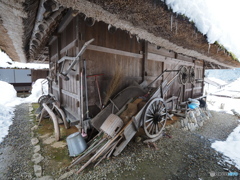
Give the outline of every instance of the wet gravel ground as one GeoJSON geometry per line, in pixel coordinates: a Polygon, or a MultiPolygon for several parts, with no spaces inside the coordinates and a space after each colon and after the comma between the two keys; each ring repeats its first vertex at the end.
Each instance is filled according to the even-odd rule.
{"type": "MultiPolygon", "coordinates": [[[[142,142],[131,141],[121,154],[117,157],[113,157],[108,160],[104,160],[94,169],[92,164],[79,174],[72,173],[81,168],[80,164],[72,169],[66,174],[60,178],[73,180],[77,179],[86,180],[94,179],[135,180],[165,180],[172,179],[170,180],[207,179],[239,179],[239,177],[229,177],[223,176],[215,177],[211,177],[209,172],[240,172],[233,165],[223,162],[223,156],[211,148],[211,143],[216,140],[225,140],[227,137],[238,124],[238,119],[234,116],[228,114],[212,112],[213,118],[207,121],[201,129],[193,132],[184,131],[175,129],[166,131],[167,136],[165,136],[156,142],[157,150],[152,146],[147,145],[142,142]]],[[[31,161],[32,153],[32,145],[30,144],[32,123],[29,119],[28,110],[28,105],[25,104],[17,107],[15,119],[10,129],[10,133],[0,145],[0,179],[34,179],[33,170],[33,166],[31,161]]],[[[53,173],[56,180],[67,171],[62,170],[53,173]]],[[[145,138],[142,135],[142,140],[145,138]]]]}
{"type": "Polygon", "coordinates": [[[31,131],[32,123],[29,116],[29,108],[28,104],[22,104],[16,107],[15,115],[12,126],[10,126],[9,133],[4,140],[0,145],[0,180],[25,179],[33,179],[33,166],[31,160],[33,153],[33,149],[31,143],[31,131]]]}

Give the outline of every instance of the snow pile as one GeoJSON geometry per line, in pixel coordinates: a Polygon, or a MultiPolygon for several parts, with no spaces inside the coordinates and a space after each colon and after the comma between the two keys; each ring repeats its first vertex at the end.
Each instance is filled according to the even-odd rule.
{"type": "MultiPolygon", "coordinates": [[[[234,131],[230,134],[226,140],[227,141],[217,141],[212,144],[211,147],[220,152],[231,159],[233,163],[232,164],[236,166],[239,170],[240,168],[240,155],[239,151],[240,147],[240,126],[238,126],[238,127],[234,129],[234,131]]],[[[231,164],[231,161],[227,161],[230,162],[231,164]]]]}
{"type": "Polygon", "coordinates": [[[0,100],[1,98],[0,105],[0,143],[2,140],[8,133],[9,126],[12,124],[12,119],[14,116],[14,106],[19,104],[21,103],[21,99],[16,96],[17,95],[16,91],[13,86],[9,84],[6,82],[0,81],[0,100]]]}
{"type": "Polygon", "coordinates": [[[40,96],[41,97],[43,95],[47,95],[48,93],[48,84],[46,79],[38,79],[32,86],[31,95],[25,99],[25,102],[37,102],[40,96]]]}
{"type": "Polygon", "coordinates": [[[225,90],[232,91],[240,91],[240,78],[239,78],[233,82],[229,84],[225,87],[225,90]]]}
{"type": "MultiPolygon", "coordinates": [[[[220,152],[224,155],[230,159],[225,159],[223,160],[234,165],[239,169],[240,169],[240,155],[239,151],[240,147],[240,126],[238,126],[228,137],[225,141],[217,141],[213,143],[212,143],[211,147],[220,152]]],[[[233,114],[232,110],[233,108],[236,112],[240,113],[240,99],[238,98],[231,98],[221,97],[210,95],[207,96],[207,101],[208,109],[218,111],[220,111],[228,113],[233,114]]],[[[240,78],[238,79],[237,79],[231,83],[225,86],[221,89],[216,89],[212,86],[209,90],[212,94],[229,96],[240,97],[240,78]]],[[[227,77],[227,75],[222,77],[223,79],[230,78],[232,73],[228,70],[229,74],[227,77]]],[[[210,78],[216,82],[221,82],[221,80],[214,79],[210,78]]]]}
{"type": "Polygon", "coordinates": [[[31,69],[48,69],[49,67],[49,65],[48,64],[44,64],[30,63],[25,63],[15,62],[10,59],[8,55],[0,51],[0,67],[5,68],[15,68],[26,69],[24,68],[31,69]]]}
{"type": "Polygon", "coordinates": [[[17,97],[17,93],[13,86],[4,81],[0,81],[0,100],[1,98],[0,105],[0,143],[2,142],[4,137],[8,134],[9,127],[12,123],[12,119],[14,118],[14,114],[15,106],[20,104],[23,103],[28,103],[37,102],[40,96],[44,94],[48,94],[48,84],[46,79],[38,79],[33,85],[31,94],[29,97],[25,98],[21,98],[17,97]]]}
{"type": "Polygon", "coordinates": [[[210,79],[211,78],[219,79],[221,80],[229,83],[234,81],[238,79],[240,76],[240,68],[235,68],[237,69],[222,69],[206,70],[205,72],[205,76],[210,79]]]}
{"type": "Polygon", "coordinates": [[[13,86],[12,85],[7,83],[8,82],[0,81],[0,105],[7,106],[7,107],[11,107],[17,105],[21,103],[22,99],[17,97],[17,93],[13,86]]]}
{"type": "Polygon", "coordinates": [[[211,45],[212,44],[217,41],[218,43],[223,45],[227,50],[234,53],[239,60],[240,58],[240,53],[239,49],[240,45],[240,34],[239,36],[240,23],[236,23],[239,21],[239,13],[240,1],[238,0],[221,1],[217,0],[180,0],[182,1],[176,0],[165,0],[166,4],[173,10],[173,12],[187,16],[190,20],[194,22],[198,30],[205,35],[207,35],[208,41],[211,45]]]}
{"type": "Polygon", "coordinates": [[[14,108],[10,107],[7,107],[0,104],[0,144],[3,140],[3,139],[8,133],[9,128],[12,123],[12,120],[14,116],[14,108]]]}
{"type": "Polygon", "coordinates": [[[233,114],[231,110],[233,109],[240,113],[240,106],[239,108],[240,100],[240,78],[235,81],[231,83],[220,89],[216,89],[215,87],[208,86],[204,87],[206,88],[205,91],[209,94],[207,98],[208,104],[208,108],[211,110],[219,111],[223,111],[227,113],[233,114]],[[219,97],[221,96],[226,96],[224,97],[219,97]],[[228,97],[233,97],[231,98],[226,98],[228,97]]]}
{"type": "Polygon", "coordinates": [[[232,111],[230,110],[234,109],[236,112],[240,113],[240,109],[239,105],[240,103],[240,99],[236,99],[223,97],[220,97],[209,95],[207,97],[207,102],[208,108],[209,110],[213,110],[215,111],[228,113],[233,115],[232,111]]]}
{"type": "Polygon", "coordinates": [[[224,80],[218,79],[214,77],[210,77],[207,79],[211,79],[210,80],[215,82],[220,85],[226,85],[227,84],[224,80]]]}

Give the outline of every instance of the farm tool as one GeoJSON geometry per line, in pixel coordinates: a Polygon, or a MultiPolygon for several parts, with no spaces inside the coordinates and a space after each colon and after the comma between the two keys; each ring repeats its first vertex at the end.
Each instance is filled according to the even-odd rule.
{"type": "Polygon", "coordinates": [[[65,113],[63,111],[60,106],[60,103],[55,100],[54,99],[54,98],[49,95],[44,95],[39,98],[38,102],[40,105],[40,107],[35,111],[40,113],[39,114],[38,118],[39,120],[38,126],[39,126],[43,118],[47,116],[45,115],[49,115],[53,122],[54,128],[54,132],[56,141],[59,141],[60,139],[60,133],[59,124],[63,122],[66,129],[70,128],[69,127],[69,124],[66,119],[65,113]]]}
{"type": "MultiPolygon", "coordinates": [[[[79,52],[76,57],[71,57],[65,56],[61,58],[58,62],[58,64],[64,62],[66,61],[64,60],[69,60],[73,61],[67,69],[66,71],[61,70],[60,75],[64,80],[68,81],[69,79],[68,75],[67,77],[68,74],[79,60],[81,56],[85,51],[88,45],[94,41],[94,39],[90,39],[92,40],[87,41],[83,46],[79,52]]],[[[65,65],[62,65],[62,69],[64,66],[65,65]]]]}
{"type": "Polygon", "coordinates": [[[168,113],[167,103],[173,100],[179,100],[179,97],[172,97],[164,101],[164,96],[169,89],[170,86],[183,70],[182,67],[178,70],[165,70],[152,82],[148,86],[138,85],[133,85],[128,87],[116,95],[104,109],[91,120],[92,126],[99,131],[98,135],[93,140],[89,142],[89,148],[78,157],[75,160],[68,168],[85,161],[84,165],[76,172],[79,173],[91,163],[96,163],[95,166],[105,158],[112,156],[110,155],[118,156],[142,126],[149,140],[146,142],[153,142],[160,138],[166,123],[166,120],[170,117],[168,113]],[[150,87],[167,72],[171,73],[176,72],[175,76],[169,81],[163,81],[162,86],[156,88],[150,87]],[[86,162],[86,158],[90,158],[86,162]]]}

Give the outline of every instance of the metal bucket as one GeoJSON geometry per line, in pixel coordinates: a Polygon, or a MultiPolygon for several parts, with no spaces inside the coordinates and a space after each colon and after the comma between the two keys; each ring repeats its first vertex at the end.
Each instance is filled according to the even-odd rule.
{"type": "Polygon", "coordinates": [[[67,144],[68,146],[69,154],[72,158],[73,155],[73,157],[78,155],[84,151],[87,147],[87,145],[85,141],[81,135],[80,132],[75,132],[77,133],[74,133],[70,135],[66,138],[67,144]]]}

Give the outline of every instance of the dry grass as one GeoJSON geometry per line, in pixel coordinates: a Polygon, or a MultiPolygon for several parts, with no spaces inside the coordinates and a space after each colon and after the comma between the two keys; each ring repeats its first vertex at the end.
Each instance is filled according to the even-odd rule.
{"type": "Polygon", "coordinates": [[[121,66],[120,68],[116,68],[115,74],[114,74],[113,78],[112,78],[110,83],[107,89],[106,95],[104,100],[103,103],[104,107],[106,105],[111,97],[116,91],[120,84],[123,76],[123,69],[121,66]]]}

